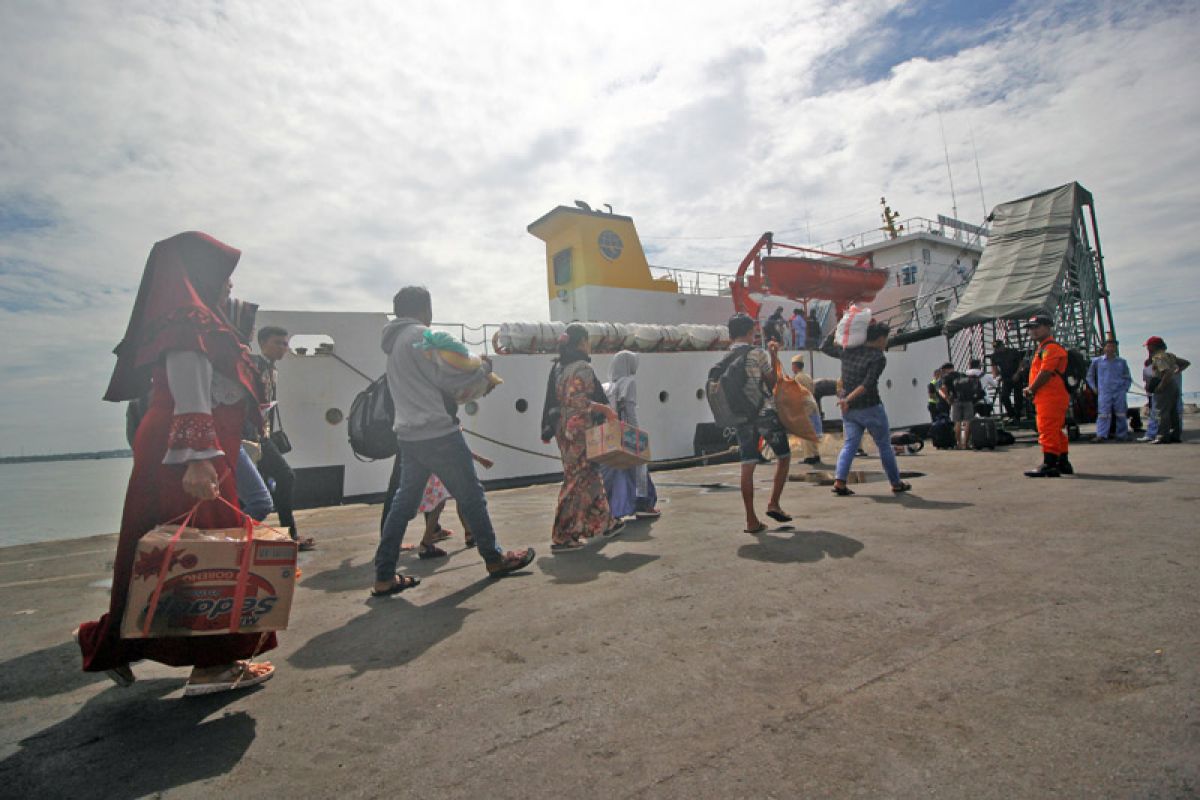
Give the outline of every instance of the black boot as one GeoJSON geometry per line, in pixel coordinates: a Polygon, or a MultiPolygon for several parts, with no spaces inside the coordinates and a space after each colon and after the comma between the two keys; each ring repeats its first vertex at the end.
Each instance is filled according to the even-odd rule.
{"type": "Polygon", "coordinates": [[[1043,453],[1044,463],[1038,469],[1026,471],[1025,476],[1033,478],[1056,478],[1060,476],[1058,466],[1058,455],[1049,453],[1043,453]]]}
{"type": "Polygon", "coordinates": [[[1057,464],[1058,470],[1062,475],[1073,475],[1075,471],[1069,461],[1067,452],[1059,455],[1057,464]]]}

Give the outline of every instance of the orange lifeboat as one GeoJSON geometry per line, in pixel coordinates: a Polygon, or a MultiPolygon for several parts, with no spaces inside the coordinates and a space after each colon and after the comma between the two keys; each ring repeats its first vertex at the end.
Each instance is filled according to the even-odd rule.
{"type": "Polygon", "coordinates": [[[871,255],[853,256],[831,253],[774,242],[772,233],[764,234],[743,260],[730,287],[736,310],[748,313],[756,319],[762,304],[751,295],[770,295],[789,298],[798,302],[815,299],[832,301],[840,314],[851,302],[870,302],[887,283],[888,271],[872,267],[871,255]],[[787,255],[772,255],[775,248],[788,251],[787,255]]]}

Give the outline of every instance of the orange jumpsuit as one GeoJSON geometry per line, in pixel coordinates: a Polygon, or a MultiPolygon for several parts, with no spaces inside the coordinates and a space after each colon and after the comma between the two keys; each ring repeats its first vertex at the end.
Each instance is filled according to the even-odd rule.
{"type": "Polygon", "coordinates": [[[1058,455],[1065,455],[1068,451],[1068,440],[1064,429],[1070,398],[1063,377],[1068,366],[1066,350],[1050,337],[1040,344],[1031,363],[1029,385],[1033,384],[1039,374],[1045,370],[1057,374],[1039,388],[1032,398],[1036,409],[1038,437],[1043,452],[1058,455]]]}

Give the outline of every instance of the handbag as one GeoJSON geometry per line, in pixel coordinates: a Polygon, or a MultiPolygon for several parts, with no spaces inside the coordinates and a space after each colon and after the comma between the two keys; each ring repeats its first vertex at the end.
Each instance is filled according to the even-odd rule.
{"type": "Polygon", "coordinates": [[[268,439],[272,446],[277,450],[280,455],[284,455],[290,452],[293,448],[289,438],[283,429],[278,403],[272,409],[271,413],[275,421],[268,439]]]}

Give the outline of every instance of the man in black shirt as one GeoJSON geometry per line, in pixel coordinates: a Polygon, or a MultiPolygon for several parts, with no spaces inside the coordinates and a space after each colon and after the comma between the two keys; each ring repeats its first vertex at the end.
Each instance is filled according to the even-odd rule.
{"type": "Polygon", "coordinates": [[[868,326],[866,345],[844,349],[834,343],[832,333],[826,340],[821,349],[826,354],[842,361],[843,394],[837,400],[842,412],[844,443],[837,462],[833,492],[842,496],[854,494],[846,485],[849,469],[858,450],[864,431],[869,432],[877,446],[883,466],[894,492],[898,494],[910,490],[912,486],[901,480],[897,462],[890,440],[890,429],[886,413],[878,391],[878,382],[886,365],[886,349],[889,330],[887,323],[873,322],[868,326]]]}
{"type": "Polygon", "coordinates": [[[1023,401],[1017,376],[1022,358],[1021,351],[1008,348],[1002,339],[995,340],[991,361],[995,377],[999,380],[999,392],[1002,408],[1005,414],[1015,421],[1020,419],[1023,401]]]}

